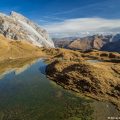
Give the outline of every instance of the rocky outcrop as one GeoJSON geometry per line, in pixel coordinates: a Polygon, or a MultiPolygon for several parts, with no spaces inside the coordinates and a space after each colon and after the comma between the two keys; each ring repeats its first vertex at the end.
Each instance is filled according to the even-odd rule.
{"type": "Polygon", "coordinates": [[[10,38],[16,40],[25,40],[37,46],[42,47],[54,47],[54,43],[53,42],[50,38],[46,31],[47,30],[45,30],[38,25],[34,23],[27,18],[22,15],[15,12],[11,12],[10,16],[0,13],[0,33],[4,35],[5,37],[10,38]]]}

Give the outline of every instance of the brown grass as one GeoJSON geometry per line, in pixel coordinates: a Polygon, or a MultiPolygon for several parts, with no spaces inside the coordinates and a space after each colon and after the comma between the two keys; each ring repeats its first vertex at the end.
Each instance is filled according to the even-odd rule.
{"type": "Polygon", "coordinates": [[[85,53],[79,53],[79,56],[75,55],[79,52],[75,51],[69,51],[65,50],[65,54],[63,54],[64,52],[62,51],[62,55],[63,59],[64,60],[56,59],[60,57],[59,54],[55,56],[52,63],[48,65],[47,70],[46,69],[49,78],[53,80],[62,86],[67,89],[73,90],[75,91],[99,100],[107,100],[117,105],[120,110],[120,71],[120,62],[118,61],[117,63],[112,60],[119,60],[119,56],[120,56],[118,53],[114,53],[98,51],[92,51],[85,53]],[[103,59],[103,62],[91,63],[90,63],[85,60],[89,59],[93,59],[91,58],[95,58],[99,60],[103,59]],[[73,57],[74,59],[69,60],[69,59],[68,55],[66,58],[66,54],[73,57]],[[76,61],[79,57],[80,61],[76,61]],[[106,60],[109,60],[109,62],[107,61],[106,63],[106,60]],[[113,55],[112,56],[112,57],[109,56],[113,55]]]}
{"type": "Polygon", "coordinates": [[[38,47],[34,46],[31,44],[25,41],[22,41],[18,40],[20,41],[15,41],[10,39],[6,39],[4,36],[0,35],[0,62],[1,60],[10,59],[25,58],[29,57],[42,56],[44,55],[38,47]]]}

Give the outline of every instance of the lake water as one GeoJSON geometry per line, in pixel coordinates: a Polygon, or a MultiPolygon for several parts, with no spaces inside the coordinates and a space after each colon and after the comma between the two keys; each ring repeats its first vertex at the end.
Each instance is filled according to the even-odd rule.
{"type": "Polygon", "coordinates": [[[32,64],[28,64],[18,69],[14,69],[6,72],[0,76],[0,120],[94,120],[107,120],[107,117],[111,117],[113,116],[118,117],[120,114],[117,110],[112,104],[103,102],[100,102],[77,96],[75,93],[65,90],[46,78],[45,71],[46,65],[43,60],[38,59],[40,60],[38,60],[32,64]]]}

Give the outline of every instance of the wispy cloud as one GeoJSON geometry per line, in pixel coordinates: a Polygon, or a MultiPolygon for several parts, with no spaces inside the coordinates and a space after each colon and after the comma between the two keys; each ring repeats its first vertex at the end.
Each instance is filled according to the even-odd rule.
{"type": "Polygon", "coordinates": [[[64,18],[54,17],[56,16],[52,17],[54,16],[43,16],[44,19],[47,19],[60,21],[66,20],[64,18]]]}
{"type": "Polygon", "coordinates": [[[71,35],[84,33],[88,34],[89,33],[107,32],[119,32],[120,30],[120,19],[111,19],[95,18],[78,18],[74,19],[71,19],[65,20],[62,22],[52,23],[45,25],[44,26],[50,34],[57,35],[61,34],[62,36],[62,34],[71,35]]]}
{"type": "MultiPolygon", "coordinates": [[[[62,15],[71,13],[76,12],[83,10],[87,8],[91,8],[96,6],[100,6],[101,5],[100,2],[97,2],[97,3],[86,5],[78,7],[64,11],[62,11],[51,14],[51,16],[62,15]]],[[[104,3],[102,2],[101,2],[102,4],[104,3]]]]}
{"type": "Polygon", "coordinates": [[[117,15],[119,15],[119,10],[118,12],[120,5],[120,0],[106,0],[102,1],[97,1],[93,3],[90,4],[86,4],[82,6],[76,7],[70,8],[72,9],[62,10],[61,11],[54,13],[53,13],[49,15],[53,17],[56,16],[64,16],[68,15],[69,16],[73,15],[74,17],[74,13],[76,16],[76,14],[80,16],[80,17],[83,16],[87,17],[90,16],[88,17],[94,16],[98,16],[102,17],[100,16],[105,17],[103,16],[109,17],[113,17],[117,15]],[[114,14],[111,14],[111,10],[112,12],[116,11],[115,12],[114,14]]]}

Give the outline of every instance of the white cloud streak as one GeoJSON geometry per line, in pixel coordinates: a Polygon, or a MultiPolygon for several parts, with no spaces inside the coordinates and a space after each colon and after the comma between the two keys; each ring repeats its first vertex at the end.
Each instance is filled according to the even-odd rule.
{"type": "Polygon", "coordinates": [[[111,19],[95,18],[78,18],[74,19],[71,19],[65,20],[62,22],[53,23],[46,25],[44,25],[44,26],[50,34],[73,34],[78,33],[76,34],[83,33],[90,33],[105,32],[119,32],[120,30],[120,19],[111,19]]]}

